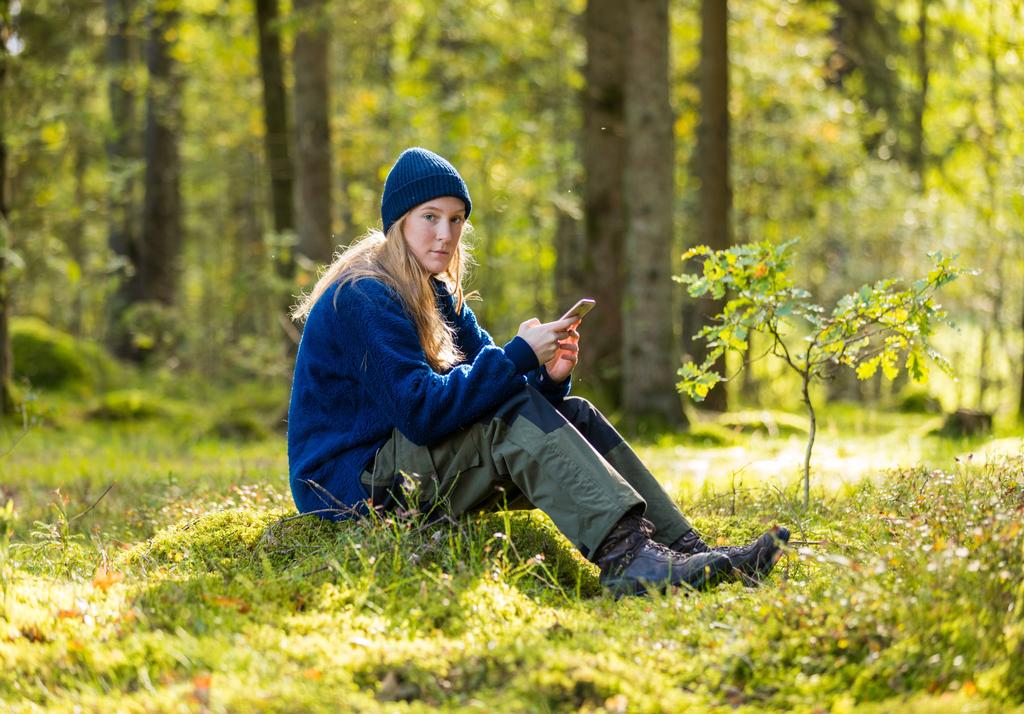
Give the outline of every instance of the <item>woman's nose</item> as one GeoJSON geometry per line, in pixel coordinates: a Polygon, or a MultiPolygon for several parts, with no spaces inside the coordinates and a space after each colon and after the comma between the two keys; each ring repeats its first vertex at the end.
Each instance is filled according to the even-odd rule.
{"type": "Polygon", "coordinates": [[[435,237],[440,240],[448,240],[452,234],[451,224],[447,221],[441,221],[438,226],[435,233],[435,237]]]}

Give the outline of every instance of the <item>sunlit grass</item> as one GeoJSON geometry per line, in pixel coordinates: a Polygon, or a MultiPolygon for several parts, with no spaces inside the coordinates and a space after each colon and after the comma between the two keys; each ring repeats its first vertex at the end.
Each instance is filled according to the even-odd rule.
{"type": "MultiPolygon", "coordinates": [[[[951,441],[928,435],[935,417],[889,414],[844,407],[826,409],[815,455],[812,509],[802,513],[795,491],[804,438],[705,430],[719,447],[699,447],[701,430],[639,445],[639,451],[709,540],[739,542],[778,522],[793,526],[796,544],[767,585],[754,591],[732,583],[706,594],[676,592],[617,602],[599,593],[595,571],[539,513],[499,514],[452,523],[385,520],[335,524],[292,516],[282,436],[249,442],[212,439],[201,422],[210,416],[197,404],[194,425],[173,416],[132,425],[73,419],[64,429],[37,425],[1,461],[3,490],[16,502],[12,539],[0,549],[0,709],[7,711],[388,711],[392,710],[565,711],[1010,711],[1024,698],[1024,623],[1020,622],[1024,492],[1020,436],[1004,428],[996,437],[951,441]]],[[[0,446],[14,442],[18,428],[0,433],[0,446]]]]}
{"type": "MultiPolygon", "coordinates": [[[[812,456],[812,490],[822,494],[834,494],[865,478],[883,478],[886,470],[922,465],[931,468],[956,468],[957,459],[973,458],[979,461],[1022,453],[1024,449],[1024,436],[1019,427],[1009,426],[997,435],[966,438],[948,438],[933,434],[942,424],[942,417],[933,415],[903,414],[839,405],[822,410],[812,456]]],[[[683,501],[708,493],[730,493],[737,489],[776,489],[791,492],[800,481],[807,439],[804,432],[773,437],[758,433],[742,436],[739,444],[719,447],[697,446],[667,436],[652,444],[637,444],[637,452],[668,489],[683,501]]],[[[755,411],[751,415],[763,414],[763,419],[770,423],[780,415],[768,410],[755,411]]],[[[787,424],[805,424],[799,414],[783,414],[787,424]]]]}

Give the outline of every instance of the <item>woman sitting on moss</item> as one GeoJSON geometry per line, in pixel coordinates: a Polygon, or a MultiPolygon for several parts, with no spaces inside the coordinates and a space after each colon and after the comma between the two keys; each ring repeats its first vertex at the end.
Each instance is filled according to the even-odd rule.
{"type": "Polygon", "coordinates": [[[463,281],[469,257],[463,239],[472,205],[467,185],[449,161],[421,147],[404,150],[386,178],[381,201],[383,232],[373,230],[340,253],[292,314],[306,323],[297,356],[289,413],[288,443],[292,494],[299,510],[335,518],[400,507],[460,515],[485,509],[535,507],[543,510],[566,537],[600,568],[600,582],[617,595],[644,593],[648,587],[684,585],[703,590],[727,579],[760,580],[775,564],[789,531],[776,527],[745,547],[709,548],[608,420],[587,400],[569,396],[572,372],[579,359],[579,320],[572,318],[543,323],[534,317],[522,323],[516,336],[500,347],[479,324],[465,300],[463,281]]]}

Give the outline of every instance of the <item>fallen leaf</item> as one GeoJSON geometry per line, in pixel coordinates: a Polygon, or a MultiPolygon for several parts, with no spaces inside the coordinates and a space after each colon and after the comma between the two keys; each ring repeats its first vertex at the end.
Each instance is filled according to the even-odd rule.
{"type": "Polygon", "coordinates": [[[207,599],[211,601],[215,604],[222,607],[232,607],[241,613],[246,613],[251,611],[251,605],[247,602],[239,598],[224,596],[212,596],[207,599]]]}
{"type": "Polygon", "coordinates": [[[205,711],[210,702],[210,690],[212,682],[212,675],[207,673],[194,676],[192,682],[194,689],[190,696],[195,701],[201,705],[201,711],[205,711]]]}
{"type": "Polygon", "coordinates": [[[122,581],[125,577],[121,573],[107,569],[104,565],[100,565],[95,572],[92,582],[94,587],[105,591],[115,584],[122,581]]]}

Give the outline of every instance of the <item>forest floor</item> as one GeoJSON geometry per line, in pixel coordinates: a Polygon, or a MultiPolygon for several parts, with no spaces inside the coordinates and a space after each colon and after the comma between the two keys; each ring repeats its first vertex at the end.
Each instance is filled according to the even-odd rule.
{"type": "Polygon", "coordinates": [[[798,472],[805,442],[797,422],[783,415],[747,413],[743,425],[640,443],[637,449],[709,540],[742,542],[778,522],[792,528],[794,544],[770,579],[756,590],[729,583],[709,593],[674,592],[616,601],[600,592],[595,573],[539,513],[492,514],[452,523],[385,520],[336,523],[293,517],[283,436],[245,427],[244,406],[210,408],[219,397],[203,404],[181,401],[140,421],[101,421],[68,403],[53,405],[49,417],[26,429],[10,423],[0,433],[0,508],[10,497],[13,508],[0,518],[0,709],[14,712],[51,711],[420,711],[435,708],[489,711],[993,711],[1024,710],[1024,447],[1018,428],[975,440],[948,440],[930,434],[936,418],[838,407],[825,409],[815,453],[811,509],[801,507],[798,472]]]}

